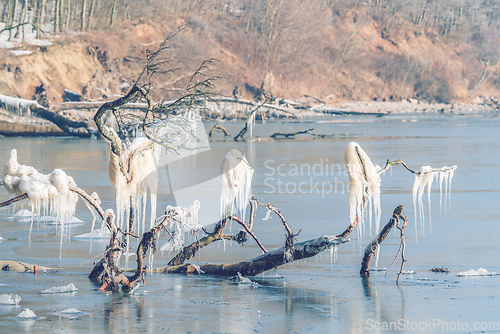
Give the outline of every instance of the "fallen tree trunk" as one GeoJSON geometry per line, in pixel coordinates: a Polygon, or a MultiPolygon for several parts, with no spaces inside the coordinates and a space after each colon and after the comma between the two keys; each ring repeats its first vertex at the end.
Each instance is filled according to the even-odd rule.
{"type": "Polygon", "coordinates": [[[224,97],[212,97],[211,100],[219,102],[233,103],[238,104],[242,104],[251,106],[256,107],[262,107],[264,108],[277,110],[291,115],[296,118],[298,118],[294,113],[289,110],[272,104],[266,103],[259,103],[252,101],[248,100],[244,100],[236,98],[224,97]]]}
{"type": "MultiPolygon", "coordinates": [[[[249,260],[231,264],[205,264],[198,266],[190,264],[186,264],[155,269],[156,272],[163,273],[194,273],[199,270],[206,274],[224,276],[233,276],[239,273],[244,276],[254,276],[277,267],[286,263],[285,259],[286,255],[286,249],[283,245],[282,247],[272,250],[257,257],[249,260]]],[[[294,250],[293,261],[315,256],[323,251],[340,244],[347,242],[349,240],[334,236],[325,236],[318,238],[294,244],[295,252],[294,250]]]]}
{"type": "Polygon", "coordinates": [[[74,121],[50,111],[39,104],[34,100],[29,100],[7,96],[0,94],[0,107],[10,111],[15,111],[18,113],[25,112],[27,115],[32,114],[37,117],[50,121],[56,125],[65,133],[70,136],[82,137],[87,138],[91,136],[91,132],[87,123],[83,122],[74,121]],[[83,133],[77,130],[82,128],[86,130],[83,133]]]}

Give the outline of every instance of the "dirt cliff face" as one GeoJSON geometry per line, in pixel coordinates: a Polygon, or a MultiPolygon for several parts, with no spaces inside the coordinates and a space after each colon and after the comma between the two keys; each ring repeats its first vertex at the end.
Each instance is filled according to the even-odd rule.
{"type": "MultiPolygon", "coordinates": [[[[332,18],[330,14],[323,20],[316,33],[296,44],[292,43],[274,45],[274,62],[270,61],[269,51],[259,51],[258,40],[248,35],[241,20],[231,14],[203,15],[194,13],[166,21],[152,18],[125,21],[111,30],[67,35],[55,39],[50,46],[23,46],[33,51],[30,55],[12,56],[7,48],[0,50],[0,91],[4,94],[32,99],[37,86],[43,84],[48,102],[61,102],[64,88],[79,93],[87,100],[108,100],[127,91],[144,66],[149,50],[156,50],[166,37],[182,26],[186,27],[170,40],[163,60],[168,61],[168,68],[176,70],[157,78],[155,94],[158,99],[169,99],[178,96],[183,91],[191,75],[205,59],[216,58],[211,74],[222,77],[217,82],[216,93],[231,95],[237,85],[240,97],[249,98],[259,97],[293,99],[310,99],[331,103],[352,100],[398,100],[412,98],[437,102],[467,101],[479,95],[496,96],[499,92],[496,74],[492,74],[479,88],[472,90],[482,77],[485,67],[471,51],[471,46],[464,42],[442,37],[432,28],[418,28],[402,19],[388,28],[362,12],[351,10],[332,18]]],[[[290,40],[283,37],[283,43],[290,40]]]]}

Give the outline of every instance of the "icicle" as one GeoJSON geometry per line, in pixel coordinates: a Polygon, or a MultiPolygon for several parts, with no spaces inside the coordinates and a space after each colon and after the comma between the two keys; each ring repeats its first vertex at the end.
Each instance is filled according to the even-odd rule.
{"type": "Polygon", "coordinates": [[[378,244],[377,255],[376,253],[375,260],[375,267],[378,268],[378,264],[380,256],[381,248],[381,244],[378,244]]]}
{"type": "Polygon", "coordinates": [[[380,215],[381,211],[380,196],[380,191],[381,181],[376,168],[372,163],[369,157],[357,143],[351,142],[347,147],[345,151],[345,161],[349,176],[349,191],[350,219],[351,223],[358,219],[360,227],[358,229],[361,239],[363,227],[365,206],[369,206],[369,219],[371,223],[371,215],[375,214],[375,231],[378,232],[380,227],[380,215]]]}
{"type": "Polygon", "coordinates": [[[422,199],[425,187],[427,187],[427,191],[429,218],[430,225],[432,228],[431,211],[431,198],[430,194],[434,176],[438,174],[439,178],[440,196],[440,211],[442,213],[443,181],[445,185],[445,198],[444,205],[446,214],[447,201],[449,201],[451,190],[451,179],[457,166],[447,167],[443,167],[439,169],[434,169],[429,166],[424,166],[415,174],[415,178],[412,191],[415,217],[415,231],[417,231],[417,224],[420,223],[421,230],[424,230],[425,222],[423,202],[422,199]]]}
{"type": "MultiPolygon", "coordinates": [[[[64,231],[63,225],[72,223],[75,213],[78,197],[74,192],[70,191],[70,187],[76,187],[74,180],[61,169],[56,169],[51,173],[47,175],[41,174],[33,167],[19,164],[17,160],[17,150],[13,149],[10,154],[10,158],[4,168],[3,178],[4,186],[9,193],[13,193],[17,195],[21,195],[25,193],[28,195],[28,203],[36,214],[38,221],[41,219],[40,211],[44,209],[44,217],[48,213],[55,218],[55,223],[61,225],[61,237],[60,256],[62,253],[62,242],[64,231]]],[[[32,219],[30,229],[29,243],[30,242],[33,223],[33,217],[32,219]]]]}
{"type": "Polygon", "coordinates": [[[192,205],[186,208],[168,206],[166,211],[171,218],[168,230],[171,231],[172,237],[165,244],[160,247],[161,251],[175,252],[179,251],[184,247],[185,237],[185,233],[191,234],[201,229],[202,225],[198,222],[198,212],[200,208],[200,202],[196,199],[192,205]]]}
{"type": "Polygon", "coordinates": [[[253,130],[255,123],[256,112],[255,112],[253,113],[252,113],[247,121],[247,125],[249,132],[249,138],[252,139],[253,139],[253,130]]]}
{"type": "Polygon", "coordinates": [[[448,172],[448,204],[450,211],[451,209],[451,195],[452,179],[454,175],[454,172],[457,167],[458,166],[451,166],[448,172]]]}
{"type": "MultiPolygon", "coordinates": [[[[428,192],[429,206],[430,204],[430,192],[432,184],[434,177],[434,173],[432,167],[428,166],[422,166],[420,170],[416,173],[412,190],[415,218],[415,220],[417,226],[417,219],[420,224],[420,227],[423,231],[424,227],[424,220],[425,218],[422,198],[425,187],[427,187],[428,192]],[[418,216],[416,215],[418,210],[418,216]]],[[[415,230],[417,228],[415,225],[415,230]]]]}
{"type": "Polygon", "coordinates": [[[251,184],[254,170],[240,151],[233,149],[226,154],[222,162],[220,171],[221,175],[222,188],[221,197],[221,220],[236,213],[244,222],[245,220],[245,214],[251,195],[251,184]]]}
{"type": "Polygon", "coordinates": [[[127,147],[122,148],[122,155],[118,157],[110,151],[108,174],[110,179],[115,188],[116,194],[117,218],[117,226],[122,228],[127,229],[131,208],[136,217],[137,229],[145,230],[145,207],[147,203],[147,193],[149,188],[151,203],[151,218],[150,225],[154,224],[154,217],[156,217],[156,206],[158,179],[158,173],[157,169],[159,164],[160,146],[145,137],[138,137],[127,147]],[[126,167],[131,179],[127,181],[120,169],[120,164],[126,167]],[[125,228],[122,224],[126,224],[125,228]]]}

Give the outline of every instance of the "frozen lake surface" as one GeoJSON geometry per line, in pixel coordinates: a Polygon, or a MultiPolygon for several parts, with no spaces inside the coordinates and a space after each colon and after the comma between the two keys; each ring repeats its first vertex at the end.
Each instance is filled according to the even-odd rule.
{"type": "MultiPolygon", "coordinates": [[[[132,295],[100,292],[87,277],[95,257],[105,251],[106,239],[75,238],[91,231],[92,216],[82,201],[78,202],[76,217],[84,222],[74,222],[64,238],[60,257],[60,229],[49,222],[34,223],[29,242],[30,219],[12,219],[13,214],[22,208],[0,211],[1,258],[56,268],[37,275],[2,271],[0,275],[0,295],[19,295],[20,303],[0,304],[0,326],[4,332],[106,333],[110,332],[247,333],[329,332],[378,333],[387,326],[410,333],[422,331],[495,332],[500,331],[500,275],[474,276],[468,274],[500,273],[499,251],[500,149],[499,117],[419,116],[400,115],[384,117],[334,117],[310,123],[268,123],[255,125],[253,142],[224,141],[220,135],[210,142],[210,150],[171,162],[161,170],[158,212],[163,212],[167,205],[185,205],[197,197],[201,204],[199,219],[209,230],[219,217],[217,175],[222,158],[232,147],[242,151],[255,170],[252,191],[261,202],[274,203],[282,212],[300,241],[341,233],[349,224],[348,179],[344,163],[344,150],[351,141],[358,142],[374,163],[383,166],[386,160],[403,159],[414,171],[427,164],[435,168],[457,165],[450,198],[440,194],[438,180],[434,180],[431,195],[431,214],[424,194],[425,225],[415,224],[412,190],[414,176],[401,166],[396,166],[382,176],[381,201],[382,205],[381,224],[385,225],[396,206],[403,204],[407,218],[405,269],[414,273],[402,276],[399,287],[395,283],[400,264],[399,259],[385,278],[382,270],[373,271],[369,279],[359,278],[362,251],[376,233],[366,224],[361,238],[357,231],[352,232],[349,242],[338,247],[336,258],[329,252],[267,272],[253,284],[238,284],[221,277],[147,274],[146,283],[132,295]],[[269,135],[278,132],[292,132],[313,128],[316,133],[349,135],[323,139],[268,140],[269,135]],[[71,292],[39,294],[44,290],[71,284],[78,289],[71,292]],[[27,308],[36,314],[36,318],[15,317],[27,308]],[[449,274],[430,272],[432,267],[447,267],[449,274]]],[[[10,149],[17,148],[19,163],[33,166],[45,174],[60,167],[89,193],[96,191],[100,196],[103,208],[115,208],[114,190],[107,176],[107,146],[104,141],[67,138],[0,138],[0,165],[8,161],[10,149]]],[[[229,263],[245,260],[262,254],[256,243],[248,242],[243,246],[221,242],[202,249],[199,261],[229,263]]],[[[265,221],[266,210],[257,211],[254,231],[268,250],[284,244],[285,232],[277,216],[265,221]]],[[[399,233],[391,232],[378,253],[378,269],[388,268],[399,248],[399,233]]],[[[158,251],[153,266],[164,267],[173,254],[158,251]]],[[[232,135],[238,133],[243,124],[228,122],[223,124],[232,135]]],[[[0,188],[0,202],[9,199],[7,192],[0,188]]],[[[14,299],[0,296],[0,301],[14,299]]],[[[232,224],[232,233],[239,227],[232,224]]]]}

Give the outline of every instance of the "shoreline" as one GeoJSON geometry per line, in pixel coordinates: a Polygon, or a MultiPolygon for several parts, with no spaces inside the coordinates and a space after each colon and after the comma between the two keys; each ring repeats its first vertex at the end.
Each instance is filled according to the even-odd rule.
{"type": "MultiPolygon", "coordinates": [[[[461,115],[465,116],[482,115],[500,115],[500,102],[492,98],[486,101],[483,99],[474,103],[429,103],[410,99],[396,102],[390,101],[352,101],[329,104],[303,105],[294,108],[288,107],[290,113],[296,115],[299,120],[321,118],[332,115],[351,115],[355,117],[372,116],[377,117],[395,115],[401,116],[406,115],[410,116],[421,115],[461,115]]],[[[2,109],[0,109],[0,136],[60,136],[65,134],[56,126],[45,120],[29,116],[20,116],[2,109]]],[[[93,125],[95,110],[83,109],[67,109],[56,111],[61,115],[75,121],[82,121],[93,125]]],[[[204,122],[214,121],[223,122],[238,120],[245,121],[246,117],[245,111],[235,109],[235,112],[220,112],[217,117],[207,113],[203,117],[204,122]]]]}

